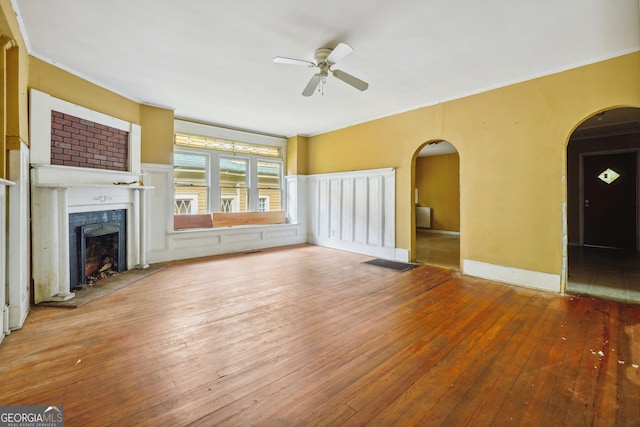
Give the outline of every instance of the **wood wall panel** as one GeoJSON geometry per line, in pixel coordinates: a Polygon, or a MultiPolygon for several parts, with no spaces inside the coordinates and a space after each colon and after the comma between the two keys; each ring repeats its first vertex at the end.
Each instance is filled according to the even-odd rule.
{"type": "Polygon", "coordinates": [[[309,241],[315,244],[390,259],[396,259],[395,240],[395,171],[389,168],[361,171],[313,175],[309,176],[309,198],[312,202],[310,208],[310,232],[309,241]]]}

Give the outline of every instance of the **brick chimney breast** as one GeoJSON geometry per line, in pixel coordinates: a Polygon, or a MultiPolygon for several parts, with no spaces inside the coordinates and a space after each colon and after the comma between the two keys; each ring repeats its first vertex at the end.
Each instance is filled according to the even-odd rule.
{"type": "Polygon", "coordinates": [[[56,165],[81,167],[121,171],[128,171],[128,157],[129,135],[127,131],[121,130],[52,110],[51,115],[51,164],[56,165]]]}

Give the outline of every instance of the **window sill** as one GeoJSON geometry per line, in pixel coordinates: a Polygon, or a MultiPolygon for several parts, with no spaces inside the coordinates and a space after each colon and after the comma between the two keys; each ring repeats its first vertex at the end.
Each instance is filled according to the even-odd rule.
{"type": "Polygon", "coordinates": [[[245,226],[261,226],[268,225],[287,224],[287,219],[284,211],[272,211],[268,212],[252,212],[230,213],[219,213],[191,215],[174,215],[174,231],[203,230],[245,226]]]}
{"type": "Polygon", "coordinates": [[[242,225],[218,227],[197,228],[181,229],[171,230],[167,235],[177,236],[194,236],[198,235],[207,236],[215,236],[223,234],[230,231],[251,230],[271,230],[281,228],[297,227],[300,224],[294,223],[282,223],[280,224],[260,224],[242,225]]]}

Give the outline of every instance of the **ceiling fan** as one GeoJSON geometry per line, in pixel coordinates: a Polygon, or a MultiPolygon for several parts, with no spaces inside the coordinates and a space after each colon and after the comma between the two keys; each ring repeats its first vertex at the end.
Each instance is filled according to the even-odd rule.
{"type": "Polygon", "coordinates": [[[277,63],[299,65],[318,68],[319,72],[313,75],[302,93],[303,96],[311,96],[320,83],[325,84],[329,72],[338,79],[361,91],[365,91],[368,87],[367,83],[343,71],[332,69],[333,65],[353,51],[352,47],[345,43],[339,43],[334,49],[326,48],[320,48],[315,51],[313,61],[302,60],[283,57],[276,57],[272,60],[277,63]]]}

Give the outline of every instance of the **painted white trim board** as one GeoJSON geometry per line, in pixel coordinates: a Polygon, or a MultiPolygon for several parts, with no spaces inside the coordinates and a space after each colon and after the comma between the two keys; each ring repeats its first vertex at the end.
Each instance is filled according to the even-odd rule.
{"type": "Polygon", "coordinates": [[[561,292],[561,279],[560,275],[546,273],[503,266],[470,260],[463,260],[463,273],[468,275],[500,282],[531,288],[559,293],[561,292]]]}

